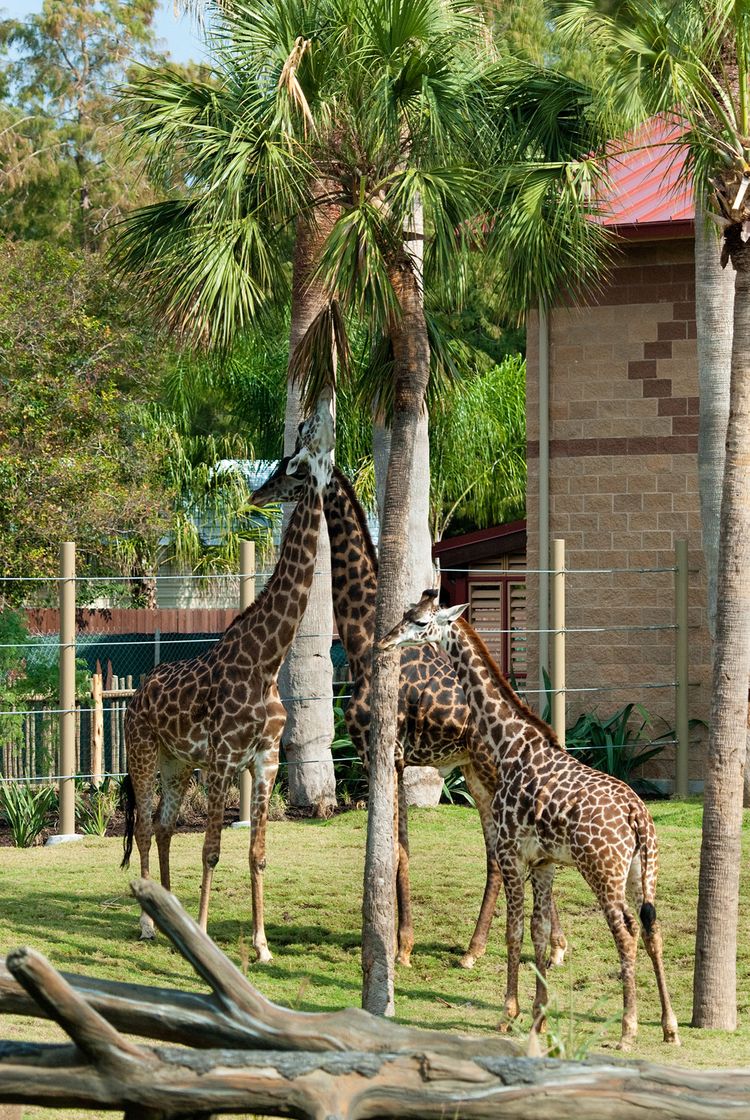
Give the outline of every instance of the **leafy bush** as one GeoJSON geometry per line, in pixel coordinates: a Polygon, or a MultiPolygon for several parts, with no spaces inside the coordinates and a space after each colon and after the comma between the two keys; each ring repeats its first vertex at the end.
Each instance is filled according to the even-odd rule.
{"type": "Polygon", "coordinates": [[[475,801],[468,789],[463,774],[459,768],[455,768],[444,778],[442,794],[440,799],[442,803],[447,803],[454,804],[458,801],[474,807],[475,801]]]}
{"type": "Polygon", "coordinates": [[[633,772],[661,753],[669,741],[675,738],[671,729],[656,739],[651,738],[652,723],[648,712],[639,704],[631,703],[604,719],[595,711],[580,714],[574,725],[566,731],[566,748],[583,762],[629,784],[636,784],[650,795],[658,795],[658,788],[646,779],[635,779],[633,772]],[[635,710],[641,722],[637,726],[631,725],[631,718],[635,710]]]}
{"type": "Polygon", "coordinates": [[[346,727],[343,693],[349,686],[342,684],[340,692],[334,703],[334,737],[331,746],[338,800],[345,805],[362,798],[366,791],[367,782],[362,764],[346,727]]]}
{"type": "Polygon", "coordinates": [[[99,785],[92,782],[86,784],[84,788],[76,791],[76,816],[80,832],[87,835],[105,836],[108,826],[118,807],[120,796],[119,783],[114,779],[108,777],[99,785]]]}
{"type": "Polygon", "coordinates": [[[43,786],[36,788],[16,782],[5,782],[0,787],[0,810],[10,827],[13,844],[17,847],[30,847],[48,823],[51,814],[57,806],[57,792],[53,786],[43,786]]]}

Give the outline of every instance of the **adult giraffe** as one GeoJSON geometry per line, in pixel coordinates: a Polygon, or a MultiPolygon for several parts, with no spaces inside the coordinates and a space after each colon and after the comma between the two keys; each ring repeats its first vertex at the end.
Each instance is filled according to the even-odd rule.
{"type": "MultiPolygon", "coordinates": [[[[268,802],[278,768],[280,740],[286,716],[277,687],[277,675],[306,608],[314,571],[323,492],[331,473],[330,453],[334,447],[333,425],[328,406],[323,404],[301,427],[296,453],[287,465],[301,481],[296,506],[283,539],[278,563],[260,597],[232,622],[221,638],[208,652],[197,658],[159,665],[148,675],[128,706],[125,723],[127,751],[126,822],[123,867],[128,865],[134,836],[140,855],[142,877],[148,878],[152,832],[156,834],[162,885],[170,887],[169,850],[177,816],[191,773],[199,766],[206,775],[208,817],[204,843],[199,923],[206,930],[212,875],[219,858],[225,799],[231,780],[248,765],[253,771],[250,852],[254,948],[260,962],[271,961],[263,923],[263,879],[268,802]],[[157,770],[161,775],[161,797],[156,813],[152,815],[157,770]]],[[[154,937],[153,921],[144,914],[141,920],[141,937],[154,937]]]]}
{"type": "MultiPolygon", "coordinates": [[[[484,784],[477,766],[485,747],[475,733],[464,694],[447,656],[438,648],[427,646],[402,650],[397,745],[399,852],[397,879],[398,923],[398,962],[408,965],[414,942],[409,885],[409,851],[406,803],[401,777],[404,765],[430,765],[446,771],[460,765],[480,815],[485,840],[487,865],[485,889],[478,919],[468,949],[459,962],[468,969],[484,954],[502,880],[495,853],[495,840],[491,814],[492,790],[484,784]]],[[[334,615],[339,635],[347,655],[352,681],[352,696],[346,710],[346,723],[354,746],[366,766],[368,749],[371,667],[377,583],[377,559],[364,512],[346,476],[335,467],[324,495],[324,511],[329,532],[334,615]]],[[[283,458],[264,484],[252,495],[256,505],[297,500],[303,481],[290,467],[290,460],[283,458]]],[[[552,963],[562,964],[566,943],[553,902],[553,926],[550,938],[552,963]]]]}
{"type": "Polygon", "coordinates": [[[640,920],[646,948],[653,965],[661,1003],[663,1041],[679,1045],[677,1024],[668,994],[662,956],[662,938],[654,907],[658,865],[658,850],[653,821],[644,803],[626,783],[589,767],[569,755],[559,743],[552,728],[526,706],[510,686],[476,631],[459,617],[468,604],[440,609],[433,589],[428,589],[378,646],[383,649],[439,643],[447,653],[464,690],[476,729],[484,744],[485,779],[494,790],[491,811],[495,833],[496,853],[503,877],[507,911],[506,935],[508,955],[504,1029],[518,1014],[518,972],[524,929],[524,893],[526,877],[531,877],[533,892],[531,928],[537,974],[533,1021],[541,1030],[547,1001],[546,952],[550,932],[552,889],[556,863],[575,865],[596,895],[616,944],[620,960],[624,1004],[620,1049],[630,1049],[637,1033],[635,970],[638,924],[625,899],[629,895],[640,920]]]}

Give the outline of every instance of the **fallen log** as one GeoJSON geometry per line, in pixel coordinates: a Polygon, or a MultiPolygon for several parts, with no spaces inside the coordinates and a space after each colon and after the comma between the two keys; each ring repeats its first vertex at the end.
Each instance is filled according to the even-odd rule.
{"type": "Polygon", "coordinates": [[[643,1120],[644,1115],[669,1120],[750,1120],[750,1071],[695,1072],[644,1063],[594,1059],[580,1063],[522,1056],[517,1045],[503,1037],[472,1038],[404,1027],[357,1010],[318,1014],[294,1012],[271,1003],[254,988],[161,887],[141,880],[132,886],[137,899],[211,987],[211,996],[62,976],[34,949],[18,949],[9,954],[0,978],[0,1012],[45,1015],[60,1023],[72,1042],[64,1045],[0,1042],[0,1103],[35,1103],[42,1106],[122,1110],[127,1120],[208,1120],[213,1114],[233,1111],[316,1120],[371,1120],[390,1117],[467,1120],[491,1117],[524,1120],[643,1120]],[[140,1045],[124,1037],[121,1031],[158,1039],[193,1043],[193,1048],[140,1045]]]}

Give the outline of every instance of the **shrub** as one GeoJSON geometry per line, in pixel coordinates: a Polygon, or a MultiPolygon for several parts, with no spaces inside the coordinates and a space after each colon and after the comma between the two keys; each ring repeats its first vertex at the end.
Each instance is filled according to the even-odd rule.
{"type": "Polygon", "coordinates": [[[16,782],[5,782],[0,787],[0,809],[9,825],[14,846],[23,848],[32,846],[37,838],[48,823],[51,814],[57,805],[57,792],[53,786],[43,786],[36,788],[16,782]]]}
{"type": "Polygon", "coordinates": [[[108,826],[118,807],[120,796],[119,783],[114,779],[108,777],[99,785],[89,782],[84,789],[77,790],[76,803],[76,815],[80,831],[87,835],[105,836],[108,826]]]}

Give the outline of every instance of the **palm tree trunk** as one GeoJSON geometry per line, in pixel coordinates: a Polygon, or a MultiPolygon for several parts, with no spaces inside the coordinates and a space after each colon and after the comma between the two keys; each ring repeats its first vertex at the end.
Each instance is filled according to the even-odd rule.
{"type": "Polygon", "coordinates": [[[750,599],[747,574],[750,569],[750,245],[743,243],[740,225],[728,229],[725,238],[735,272],[735,288],[730,403],[720,521],[716,623],[709,746],[705,791],[700,870],[694,981],[693,1026],[732,1030],[736,1027],[736,962],[743,780],[745,766],[748,669],[750,662],[750,599]]]}
{"type": "MultiPolygon", "coordinates": [[[[399,301],[402,316],[390,325],[394,357],[394,413],[383,517],[380,529],[379,572],[376,611],[376,641],[399,621],[407,595],[408,530],[411,495],[413,491],[413,457],[418,425],[423,411],[429,368],[429,346],[419,285],[410,259],[404,256],[391,267],[390,278],[399,301]]],[[[362,962],[363,972],[363,1008],[378,1014],[394,1014],[395,927],[394,902],[395,895],[394,766],[400,662],[399,651],[374,652],[371,700],[369,803],[363,906],[362,962]]]]}
{"type": "MultiPolygon", "coordinates": [[[[330,574],[330,547],[327,529],[324,521],[320,528],[316,568],[307,608],[291,650],[282,667],[279,678],[279,688],[288,713],[283,742],[288,762],[289,800],[293,807],[310,808],[319,816],[327,815],[336,804],[335,778],[330,747],[334,732],[332,699],[333,691],[330,653],[333,615],[330,574]]],[[[336,216],[334,207],[320,206],[313,220],[300,219],[297,225],[294,255],[290,347],[290,357],[317,315],[329,301],[321,285],[310,281],[322,245],[336,216]]],[[[296,440],[298,424],[302,418],[299,385],[288,382],[284,448],[285,454],[292,454],[296,440]]]]}
{"type": "MultiPolygon", "coordinates": [[[[707,579],[707,611],[709,632],[714,638],[716,622],[720,512],[725,460],[725,447],[728,423],[734,300],[734,275],[720,265],[717,231],[698,205],[695,220],[695,256],[697,343],[699,403],[698,471],[703,550],[707,579]]],[[[744,806],[750,806],[750,730],[746,736],[746,760],[744,780],[744,806]]]]}

